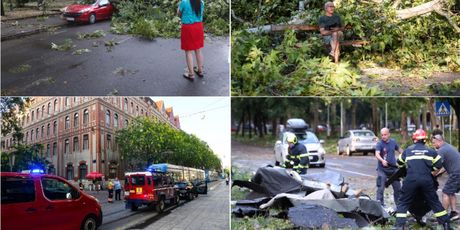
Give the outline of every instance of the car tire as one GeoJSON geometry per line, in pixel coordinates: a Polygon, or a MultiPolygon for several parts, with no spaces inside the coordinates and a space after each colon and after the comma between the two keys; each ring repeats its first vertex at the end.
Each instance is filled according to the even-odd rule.
{"type": "Polygon", "coordinates": [[[93,230],[97,229],[97,221],[95,216],[93,215],[88,215],[83,221],[81,225],[81,230],[93,230]]]}
{"type": "Polygon", "coordinates": [[[324,168],[325,167],[325,163],[321,163],[323,164],[319,164],[320,169],[321,168],[324,168]]]}
{"type": "Polygon", "coordinates": [[[176,196],[173,198],[172,197],[172,202],[170,203],[177,205],[179,204],[180,199],[178,195],[176,196]]]}
{"type": "Polygon", "coordinates": [[[162,213],[164,211],[165,207],[165,203],[163,197],[161,197],[157,205],[156,206],[156,210],[158,213],[162,213]]]}
{"type": "Polygon", "coordinates": [[[363,155],[366,156],[367,156],[369,152],[363,152],[363,155]]]}
{"type": "Polygon", "coordinates": [[[337,155],[341,155],[340,149],[337,145],[337,151],[336,149],[337,155]]]}
{"type": "Polygon", "coordinates": [[[96,21],[96,16],[94,13],[90,15],[89,18],[89,22],[90,24],[94,24],[96,21]]]}
{"type": "Polygon", "coordinates": [[[346,149],[346,155],[348,156],[352,156],[352,153],[349,146],[347,146],[346,149]]]}
{"type": "Polygon", "coordinates": [[[192,192],[189,192],[188,195],[187,200],[192,201],[190,200],[194,200],[194,196],[192,192]]]}
{"type": "Polygon", "coordinates": [[[138,206],[136,204],[132,204],[131,207],[132,212],[133,211],[137,211],[138,210],[138,206]]]}

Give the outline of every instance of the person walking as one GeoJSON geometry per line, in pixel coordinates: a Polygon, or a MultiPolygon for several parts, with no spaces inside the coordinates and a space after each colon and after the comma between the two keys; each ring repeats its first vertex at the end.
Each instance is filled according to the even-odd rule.
{"type": "MultiPolygon", "coordinates": [[[[375,156],[378,160],[377,167],[377,190],[376,199],[379,200],[382,206],[385,206],[384,199],[384,195],[385,183],[387,180],[387,178],[394,174],[397,170],[396,161],[397,157],[395,154],[395,150],[400,154],[404,152],[398,145],[394,139],[390,138],[390,131],[387,127],[380,130],[381,136],[381,140],[377,143],[376,147],[375,156]]],[[[401,185],[399,178],[392,183],[393,191],[393,195],[395,204],[397,205],[399,200],[401,185]]]]}
{"type": "Polygon", "coordinates": [[[204,2],[200,0],[182,0],[178,8],[178,14],[181,19],[181,49],[185,51],[186,60],[187,66],[187,70],[182,76],[189,80],[194,80],[195,76],[194,72],[200,77],[204,76],[203,68],[203,64],[204,60],[201,50],[204,46],[204,31],[203,24],[204,2]],[[196,59],[197,63],[197,67],[194,67],[193,60],[193,52],[195,52],[196,59]]]}
{"type": "Polygon", "coordinates": [[[118,178],[119,177],[116,177],[114,182],[115,196],[115,200],[121,200],[121,191],[122,187],[120,182],[118,178]]]}
{"type": "Polygon", "coordinates": [[[460,216],[457,211],[457,199],[455,194],[460,191],[460,154],[455,147],[454,147],[446,142],[445,141],[441,131],[440,133],[433,132],[432,140],[433,146],[437,149],[437,153],[442,157],[443,161],[443,168],[433,175],[438,176],[447,171],[448,175],[448,178],[442,190],[442,205],[446,210],[451,209],[450,216],[450,221],[454,221],[460,219],[460,216]]]}
{"type": "Polygon", "coordinates": [[[438,155],[435,150],[425,146],[427,137],[426,132],[422,129],[417,129],[412,136],[414,144],[410,146],[398,157],[397,164],[401,167],[406,167],[407,173],[402,185],[401,196],[397,205],[396,218],[396,229],[404,229],[407,217],[407,211],[414,201],[418,192],[423,193],[424,200],[431,209],[438,221],[438,223],[442,225],[444,230],[450,230],[449,218],[446,210],[442,206],[436,192],[437,189],[432,175],[432,171],[438,171],[442,166],[441,156],[438,155]]]}
{"type": "Polygon", "coordinates": [[[107,184],[108,196],[108,201],[109,203],[113,203],[113,193],[114,185],[112,181],[113,180],[109,180],[107,184]]]}

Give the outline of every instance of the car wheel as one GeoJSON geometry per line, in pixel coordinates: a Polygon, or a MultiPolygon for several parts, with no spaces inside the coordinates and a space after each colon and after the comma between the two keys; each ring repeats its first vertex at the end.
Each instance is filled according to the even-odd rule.
{"type": "Polygon", "coordinates": [[[349,146],[347,146],[346,149],[346,154],[347,156],[351,156],[352,154],[349,146]]]}
{"type": "Polygon", "coordinates": [[[194,199],[194,197],[193,193],[189,192],[188,195],[188,200],[190,201],[194,199]]]}
{"type": "Polygon", "coordinates": [[[132,212],[133,211],[137,211],[138,210],[138,206],[136,204],[132,204],[131,207],[132,212]]]}
{"type": "Polygon", "coordinates": [[[81,230],[93,230],[97,229],[97,222],[96,218],[92,215],[86,217],[83,221],[81,225],[81,230]]]}
{"type": "Polygon", "coordinates": [[[325,163],[321,163],[323,164],[319,164],[320,169],[321,168],[324,168],[325,167],[325,163]]]}
{"type": "Polygon", "coordinates": [[[337,155],[341,155],[340,149],[338,145],[337,147],[337,151],[336,149],[337,153],[337,155]]]}
{"type": "Polygon", "coordinates": [[[165,207],[164,199],[162,198],[161,197],[157,205],[156,206],[156,210],[158,213],[162,213],[164,211],[165,207]]]}
{"type": "Polygon", "coordinates": [[[89,22],[90,24],[94,24],[96,21],[96,15],[95,14],[91,14],[89,18],[89,22]]]}
{"type": "Polygon", "coordinates": [[[363,155],[366,156],[368,155],[368,152],[363,152],[363,155]]]}
{"type": "Polygon", "coordinates": [[[172,203],[178,205],[180,200],[179,196],[178,195],[176,196],[172,199],[172,203]]]}

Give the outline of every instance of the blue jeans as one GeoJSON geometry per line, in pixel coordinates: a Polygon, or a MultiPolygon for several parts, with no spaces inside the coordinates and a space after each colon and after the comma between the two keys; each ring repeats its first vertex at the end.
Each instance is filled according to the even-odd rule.
{"type": "MultiPolygon", "coordinates": [[[[383,206],[384,204],[384,197],[385,181],[386,183],[388,177],[392,174],[388,175],[382,170],[381,169],[377,169],[378,174],[377,181],[377,190],[376,199],[380,201],[383,206]]],[[[399,200],[401,187],[401,183],[400,180],[396,180],[392,183],[393,191],[394,201],[396,205],[398,204],[399,200]]]]}

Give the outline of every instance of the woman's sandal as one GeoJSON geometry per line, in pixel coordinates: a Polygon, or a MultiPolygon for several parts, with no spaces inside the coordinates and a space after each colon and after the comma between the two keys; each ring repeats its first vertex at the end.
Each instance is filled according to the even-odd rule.
{"type": "Polygon", "coordinates": [[[195,66],[194,68],[194,72],[200,77],[203,78],[204,77],[204,73],[202,70],[201,72],[197,69],[199,68],[195,66]]]}
{"type": "Polygon", "coordinates": [[[187,79],[188,80],[193,81],[195,77],[194,78],[194,74],[190,74],[187,72],[186,71],[183,75],[183,77],[187,79]]]}

